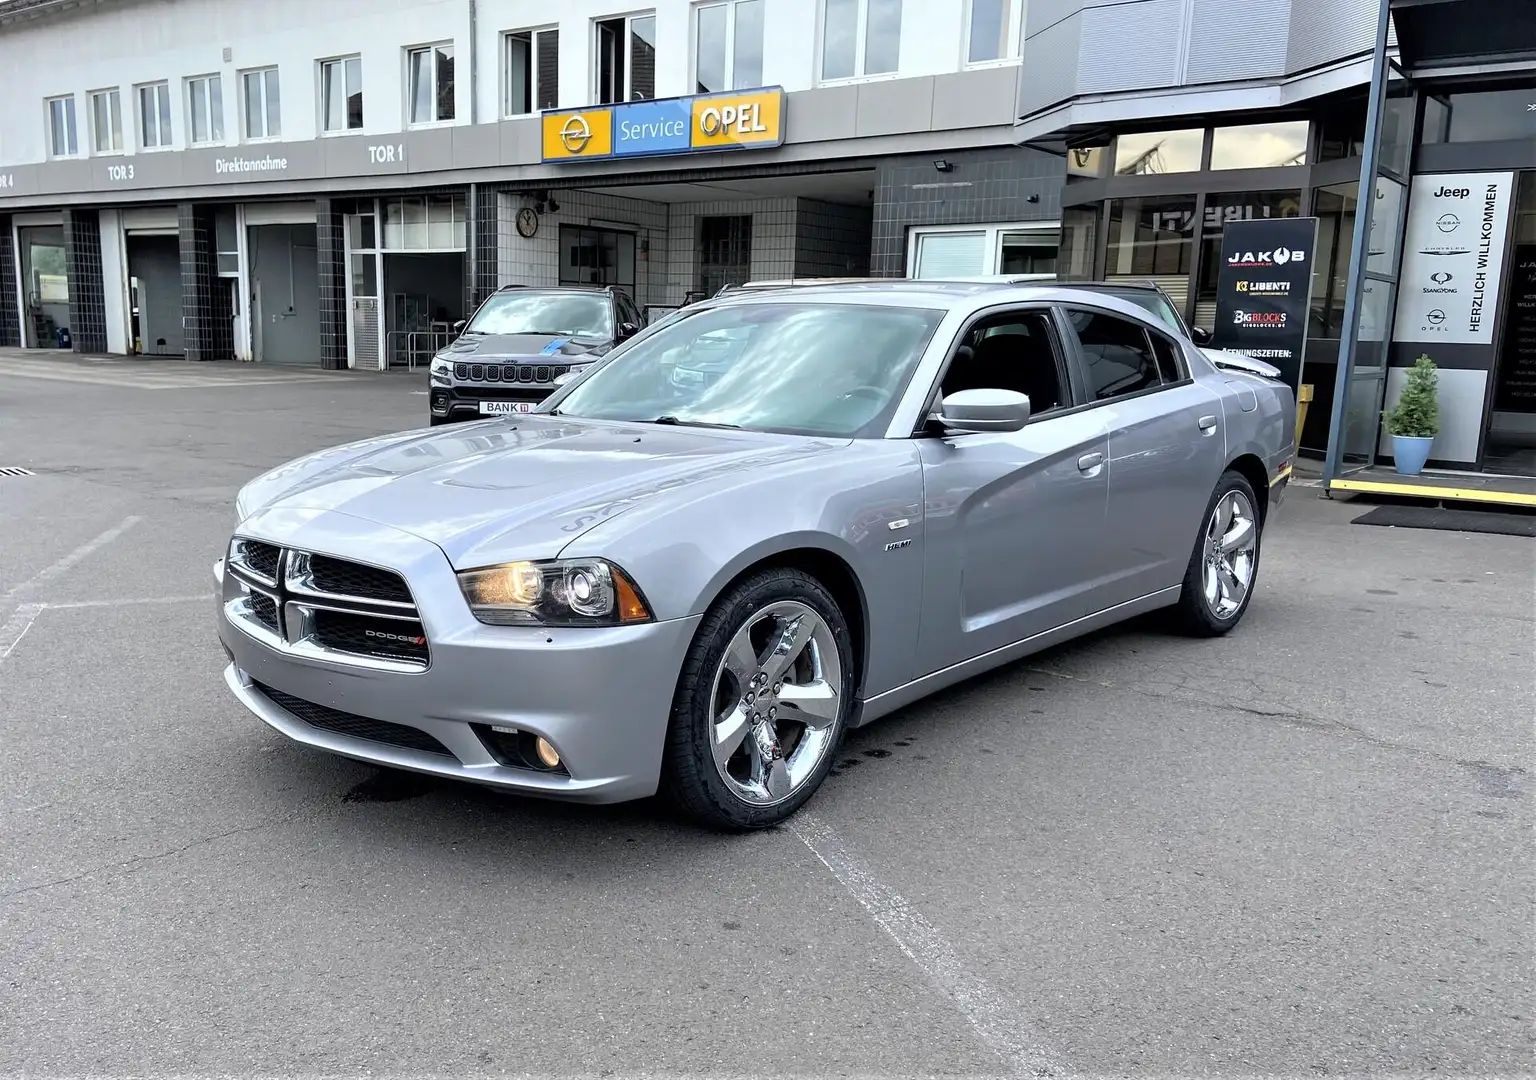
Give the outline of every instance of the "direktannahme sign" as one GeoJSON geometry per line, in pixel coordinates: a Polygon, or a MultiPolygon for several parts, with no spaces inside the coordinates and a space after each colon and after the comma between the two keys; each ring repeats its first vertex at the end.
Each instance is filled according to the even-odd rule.
{"type": "Polygon", "coordinates": [[[592,108],[547,113],[542,116],[542,159],[546,163],[777,147],[784,143],[784,90],[774,88],[635,102],[592,108]]]}
{"type": "Polygon", "coordinates": [[[1428,174],[1413,176],[1399,285],[1394,337],[1398,342],[1493,345],[1494,317],[1502,276],[1513,173],[1499,173],[1428,174]]]}
{"type": "Polygon", "coordinates": [[[1230,222],[1223,230],[1212,346],[1243,354],[1274,364],[1294,390],[1299,387],[1307,332],[1317,228],[1317,218],[1276,218],[1230,222]]]}

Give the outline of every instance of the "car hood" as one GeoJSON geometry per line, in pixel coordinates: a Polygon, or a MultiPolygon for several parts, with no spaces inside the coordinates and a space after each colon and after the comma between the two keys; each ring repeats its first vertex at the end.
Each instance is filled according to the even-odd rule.
{"type": "Polygon", "coordinates": [[[544,334],[530,334],[482,335],[468,334],[457,339],[439,354],[442,358],[455,362],[466,362],[509,359],[522,360],[539,358],[547,362],[551,359],[586,356],[606,352],[611,346],[611,341],[591,338],[544,334]]]}
{"type": "Polygon", "coordinates": [[[405,433],[332,449],[291,462],[252,481],[241,493],[238,506],[243,517],[270,508],[336,511],[397,528],[438,545],[458,569],[516,559],[555,557],[563,547],[599,523],[672,489],[835,451],[850,442],[725,430],[579,420],[537,414],[405,433]]]}

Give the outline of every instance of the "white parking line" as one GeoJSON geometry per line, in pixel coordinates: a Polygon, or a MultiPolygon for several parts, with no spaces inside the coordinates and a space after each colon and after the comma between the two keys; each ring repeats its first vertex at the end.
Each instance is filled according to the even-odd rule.
{"type": "Polygon", "coordinates": [[[903,897],[877,879],[854,859],[833,829],[802,811],[789,821],[787,828],[798,837],[899,947],[956,1006],[986,1044],[1011,1064],[1013,1076],[1067,1078],[1060,1056],[1046,1049],[1031,1031],[1019,1008],[970,972],[942,934],[903,897]]]}
{"type": "Polygon", "coordinates": [[[5,660],[26,633],[45,605],[41,603],[28,603],[20,606],[7,622],[0,629],[0,661],[5,660]]]}
{"type": "Polygon", "coordinates": [[[144,605],[169,605],[210,601],[214,599],[214,593],[195,595],[147,597],[148,598],[129,598],[63,602],[58,603],[50,602],[45,605],[49,610],[72,610],[117,607],[136,607],[144,605]]]}
{"type": "Polygon", "coordinates": [[[115,526],[72,551],[34,576],[1,595],[0,600],[16,597],[60,575],[102,547],[116,539],[141,520],[141,516],[131,515],[115,526]]]}

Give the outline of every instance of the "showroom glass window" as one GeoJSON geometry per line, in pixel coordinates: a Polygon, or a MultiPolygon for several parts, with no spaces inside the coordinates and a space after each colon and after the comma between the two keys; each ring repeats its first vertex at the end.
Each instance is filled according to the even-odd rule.
{"type": "Polygon", "coordinates": [[[703,93],[755,88],[762,84],[765,0],[730,0],[730,2],[702,4],[696,10],[695,71],[696,92],[703,93]]]}
{"type": "Polygon", "coordinates": [[[1212,131],[1210,167],[1213,170],[1273,168],[1305,164],[1310,123],[1304,120],[1218,127],[1212,131]]]}
{"type": "Polygon", "coordinates": [[[822,49],[821,80],[828,81],[896,72],[899,64],[902,21],[902,0],[824,0],[821,41],[822,49]]]}
{"type": "Polygon", "coordinates": [[[1536,112],[1530,108],[1536,101],[1536,86],[1449,94],[1440,100],[1431,98],[1426,101],[1423,141],[1456,143],[1525,140],[1536,138],[1536,112]]]}
{"type": "Polygon", "coordinates": [[[1200,170],[1205,131],[1200,128],[1118,135],[1115,141],[1114,172],[1120,176],[1192,172],[1200,170]]]}
{"type": "Polygon", "coordinates": [[[454,47],[451,41],[407,51],[407,68],[409,84],[409,121],[412,126],[450,121],[455,118],[455,70],[454,47]]]}
{"type": "Polygon", "coordinates": [[[509,32],[504,37],[504,57],[506,98],[503,111],[505,116],[518,116],[555,108],[558,102],[559,58],[559,29],[554,27],[509,32]]]}
{"type": "Polygon", "coordinates": [[[363,125],[363,95],[361,77],[361,60],[358,56],[324,61],[321,65],[323,131],[336,132],[361,129],[363,125]]]}
{"type": "Polygon", "coordinates": [[[193,146],[224,142],[224,108],[222,95],[221,76],[212,74],[187,79],[188,103],[188,112],[190,123],[190,141],[193,146]]]}

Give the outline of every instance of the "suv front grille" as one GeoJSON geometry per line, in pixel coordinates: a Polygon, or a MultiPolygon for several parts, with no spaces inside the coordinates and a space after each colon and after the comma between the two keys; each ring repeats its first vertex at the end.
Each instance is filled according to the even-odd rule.
{"type": "Polygon", "coordinates": [[[290,549],[237,537],[232,541],[226,568],[240,589],[225,604],[227,616],[271,648],[331,662],[406,672],[420,672],[430,666],[430,647],[423,624],[403,577],[396,572],[332,556],[290,549]]]}
{"type": "Polygon", "coordinates": [[[496,364],[477,364],[457,363],[453,369],[456,380],[497,383],[548,384],[568,371],[570,365],[496,364]]]}
{"type": "Polygon", "coordinates": [[[308,725],[335,733],[414,750],[453,757],[441,742],[431,735],[416,728],[364,717],[302,699],[255,681],[253,687],[280,707],[308,725]]]}

